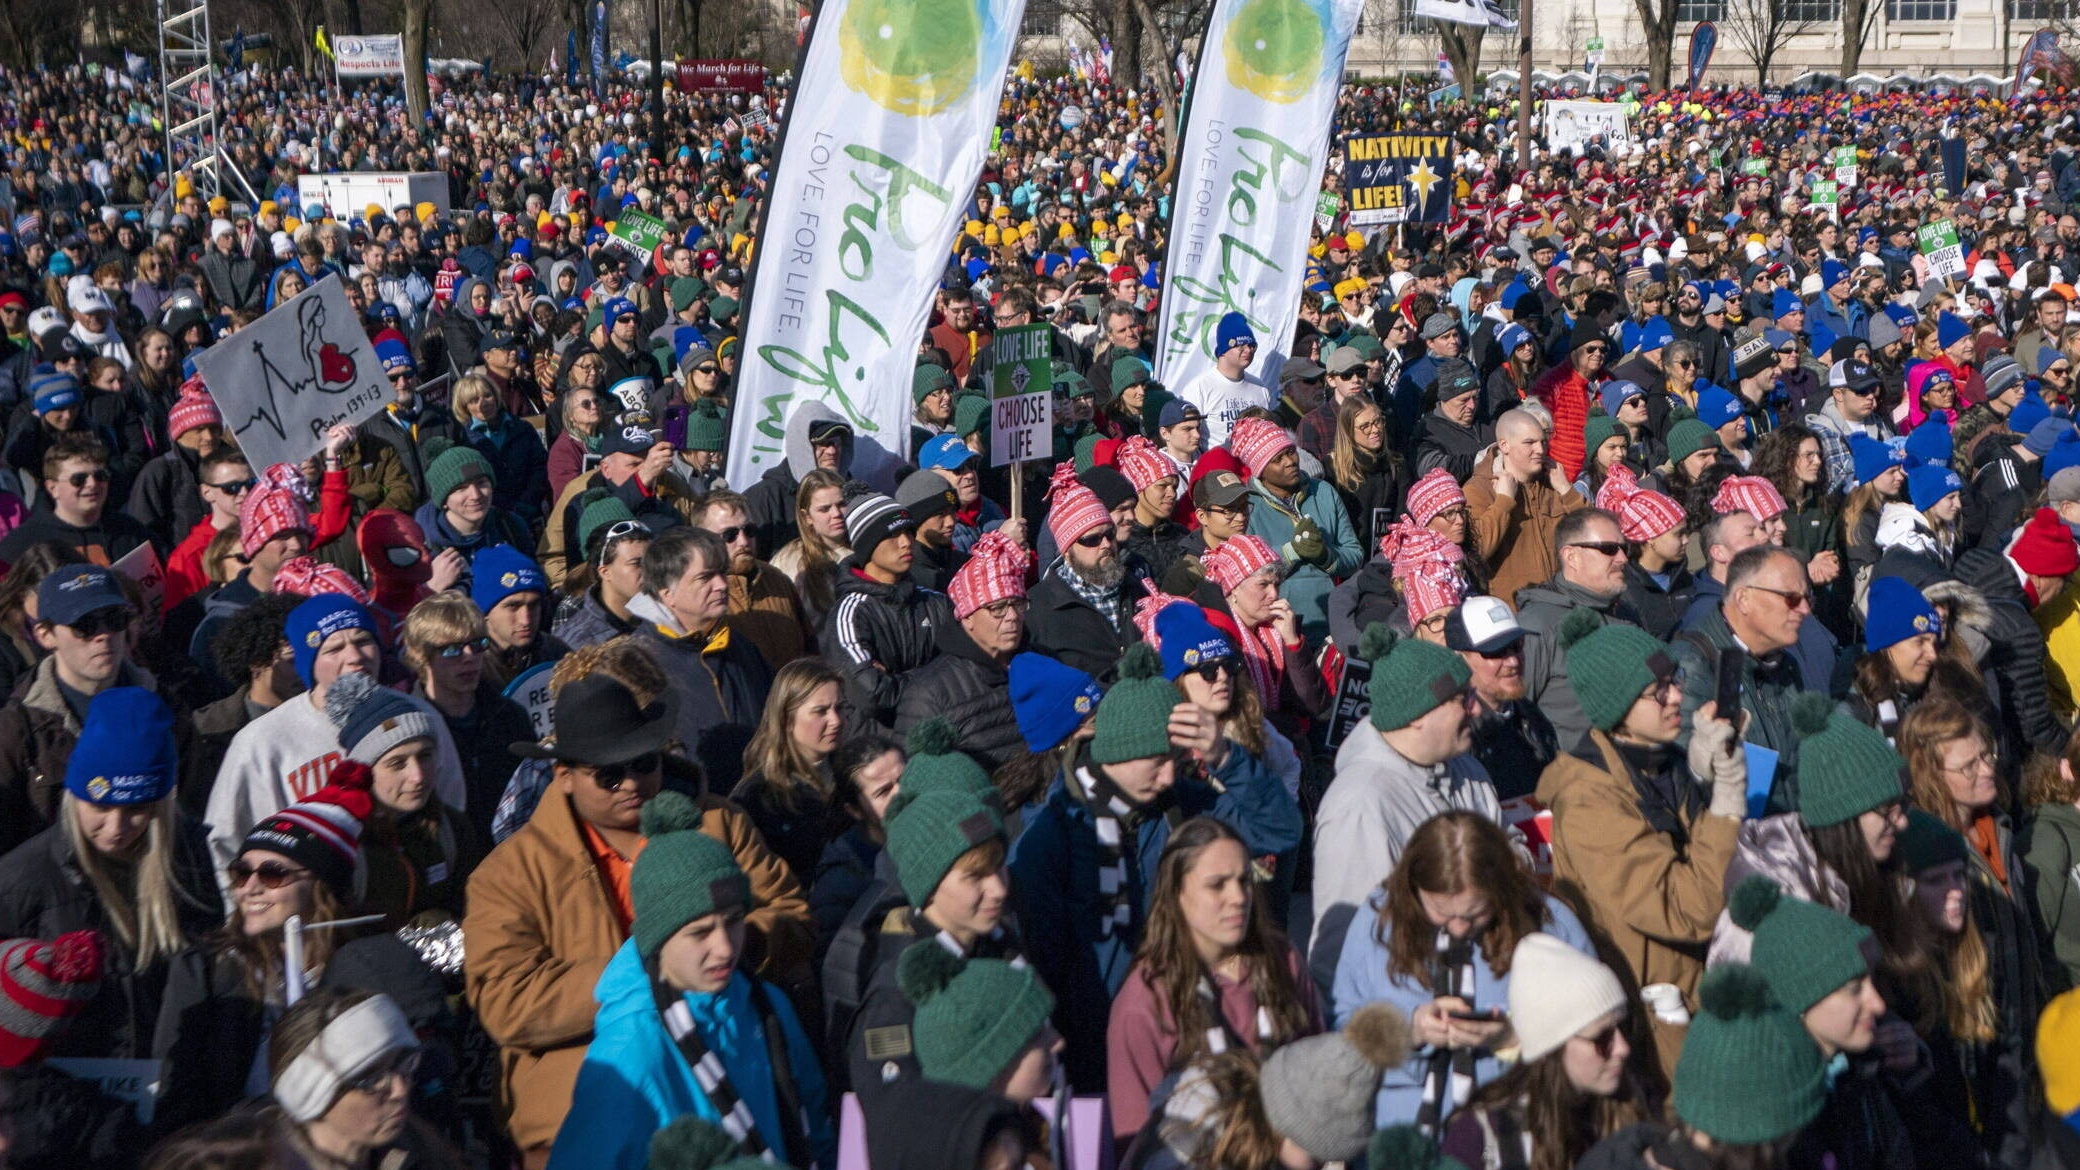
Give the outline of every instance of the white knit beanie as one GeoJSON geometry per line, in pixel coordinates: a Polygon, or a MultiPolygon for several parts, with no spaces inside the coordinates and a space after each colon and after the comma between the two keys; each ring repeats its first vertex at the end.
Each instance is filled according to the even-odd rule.
{"type": "Polygon", "coordinates": [[[1546,933],[1530,933],[1518,942],[1511,961],[1509,988],[1509,1019],[1520,1044],[1520,1061],[1528,1064],[1563,1046],[1567,1039],[1607,1014],[1628,1008],[1627,995],[1613,972],[1595,958],[1546,933]]]}

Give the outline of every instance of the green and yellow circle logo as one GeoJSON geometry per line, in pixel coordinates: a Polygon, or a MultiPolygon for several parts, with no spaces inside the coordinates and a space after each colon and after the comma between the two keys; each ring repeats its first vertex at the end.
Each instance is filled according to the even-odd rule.
{"type": "Polygon", "coordinates": [[[1305,0],[1246,0],[1229,22],[1223,42],[1229,83],[1267,100],[1290,104],[1310,93],[1321,70],[1326,33],[1323,15],[1305,0]]]}
{"type": "Polygon", "coordinates": [[[976,82],[983,37],[982,15],[972,0],[852,0],[840,25],[841,77],[848,86],[889,111],[910,116],[927,116],[940,112],[967,94],[976,82]]]}

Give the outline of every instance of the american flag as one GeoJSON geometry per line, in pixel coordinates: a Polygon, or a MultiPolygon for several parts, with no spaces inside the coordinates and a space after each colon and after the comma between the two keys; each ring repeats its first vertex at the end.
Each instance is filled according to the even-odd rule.
{"type": "Polygon", "coordinates": [[[32,211],[15,216],[14,225],[15,234],[19,236],[39,231],[41,223],[40,212],[32,211]]]}

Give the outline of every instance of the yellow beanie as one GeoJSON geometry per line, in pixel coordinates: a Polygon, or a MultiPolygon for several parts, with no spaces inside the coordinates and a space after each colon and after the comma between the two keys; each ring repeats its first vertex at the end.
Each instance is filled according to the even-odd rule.
{"type": "Polygon", "coordinates": [[[2036,1030],[2036,1053],[2043,1079],[2045,1098],[2053,1113],[2063,1118],[2080,1109],[2080,990],[2068,990],[2055,998],[2041,1011],[2036,1030]]]}

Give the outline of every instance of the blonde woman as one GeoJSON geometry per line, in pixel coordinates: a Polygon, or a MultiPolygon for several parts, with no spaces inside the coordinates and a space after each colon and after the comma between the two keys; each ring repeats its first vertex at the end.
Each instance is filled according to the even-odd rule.
{"type": "Polygon", "coordinates": [[[55,1042],[52,1056],[141,1059],[150,1055],[170,960],[195,938],[217,927],[224,918],[201,829],[179,817],[174,798],[178,772],[171,708],[155,694],[140,687],[114,687],[91,698],[78,740],[68,759],[56,823],[0,859],[0,938],[52,938],[76,930],[98,930],[110,950],[99,994],[55,1042]]]}
{"type": "Polygon", "coordinates": [[[839,565],[852,551],[846,543],[845,521],[844,478],[835,471],[818,468],[804,476],[797,492],[797,539],[787,544],[772,559],[773,566],[792,580],[802,601],[804,615],[812,628],[820,627],[824,616],[834,604],[839,565]]]}
{"type": "Polygon", "coordinates": [[[548,453],[537,430],[507,409],[502,395],[488,376],[474,373],[460,379],[451,397],[451,406],[460,438],[481,455],[493,471],[493,505],[516,515],[529,524],[538,524],[549,498],[548,453]]]}

